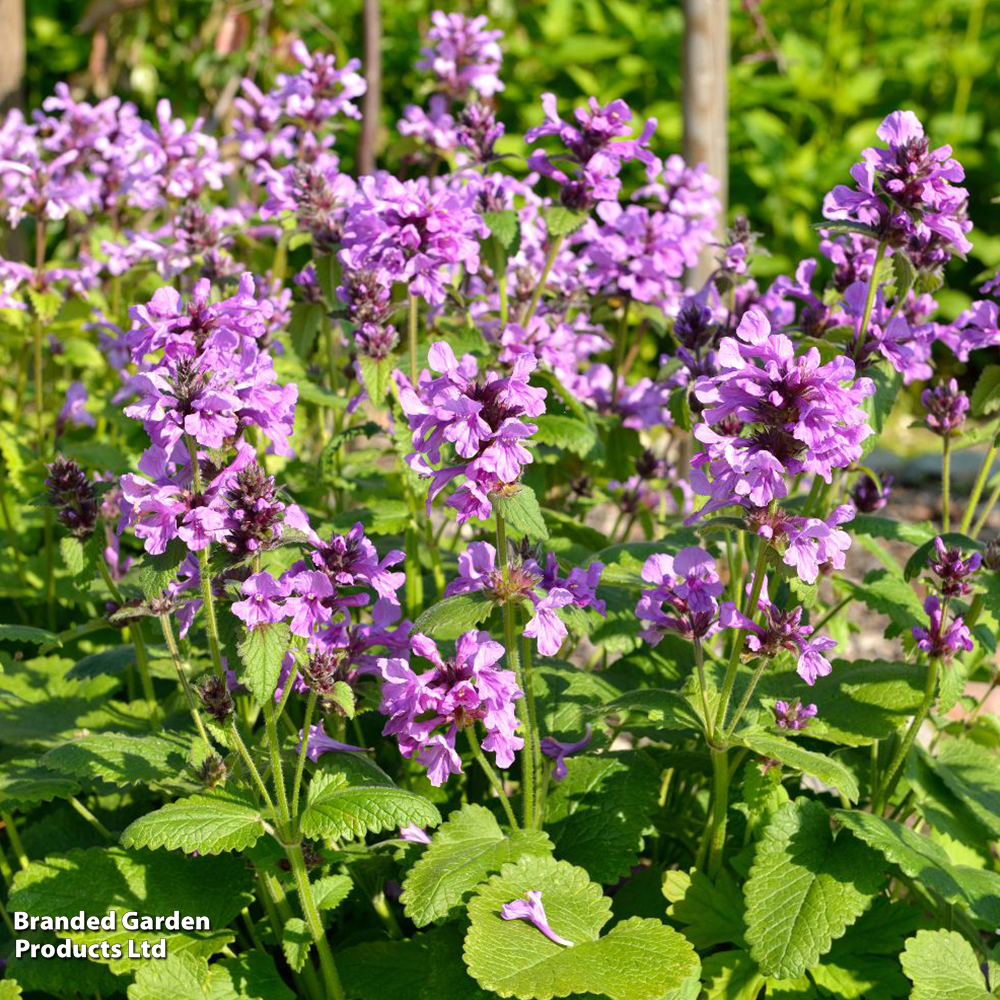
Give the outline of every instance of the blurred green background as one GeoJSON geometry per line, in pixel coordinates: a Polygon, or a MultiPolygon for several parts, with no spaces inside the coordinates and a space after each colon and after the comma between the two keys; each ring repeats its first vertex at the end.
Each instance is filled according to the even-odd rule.
{"type": "MultiPolygon", "coordinates": [[[[823,192],[842,181],[883,115],[899,107],[913,109],[927,124],[933,143],[951,142],[968,173],[975,248],[939,296],[945,315],[953,315],[968,299],[958,288],[971,288],[983,272],[1000,264],[1000,130],[1000,0],[828,0],[733,0],[732,19],[730,214],[747,214],[772,255],[755,263],[759,275],[788,272],[799,258],[817,253],[811,224],[819,220],[823,192]]],[[[99,94],[119,93],[150,112],[158,97],[169,96],[176,110],[190,116],[227,106],[227,89],[250,67],[262,84],[289,66],[288,42],[298,34],[312,47],[360,57],[362,0],[27,0],[29,106],[36,106],[61,78],[99,94]]],[[[412,67],[432,8],[487,14],[505,33],[504,90],[499,111],[514,137],[540,119],[539,93],[555,90],[561,107],[592,93],[604,100],[623,96],[639,114],[658,116],[660,153],[681,150],[680,58],[683,17],[679,0],[491,0],[487,3],[433,3],[428,0],[383,0],[384,64],[383,150],[391,157],[392,125],[421,82],[412,67]]],[[[349,129],[338,146],[349,164],[357,130],[349,129]]]]}

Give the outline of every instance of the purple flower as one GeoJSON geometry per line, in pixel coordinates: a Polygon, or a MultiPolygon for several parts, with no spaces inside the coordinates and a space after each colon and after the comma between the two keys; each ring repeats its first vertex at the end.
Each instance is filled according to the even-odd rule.
{"type": "Polygon", "coordinates": [[[817,705],[810,703],[803,706],[797,698],[793,703],[780,700],[776,701],[773,707],[776,725],[782,729],[787,729],[796,731],[806,729],[811,719],[817,715],[817,705]]]}
{"type": "Polygon", "coordinates": [[[523,635],[535,639],[539,653],[544,656],[556,656],[567,634],[567,628],[558,615],[558,609],[573,603],[573,596],[569,591],[562,588],[554,588],[540,601],[535,606],[533,616],[524,627],[523,635]]]}
{"type": "Polygon", "coordinates": [[[927,411],[926,422],[929,428],[942,437],[953,436],[965,421],[970,402],[967,395],[959,391],[957,380],[953,378],[946,383],[942,383],[931,389],[924,390],[921,395],[921,401],[927,411]]]}
{"type": "Polygon", "coordinates": [[[640,635],[653,646],[657,645],[668,631],[677,632],[689,640],[705,638],[718,631],[718,597],[724,589],[716,570],[713,557],[700,547],[688,547],[674,555],[655,554],[647,558],[642,569],[642,579],[655,587],[643,590],[636,608],[636,616],[646,625],[640,635]]]}
{"type": "Polygon", "coordinates": [[[47,475],[45,482],[47,502],[58,509],[57,519],[75,536],[82,539],[89,538],[96,526],[99,510],[96,493],[93,485],[75,461],[57,457],[55,461],[47,466],[47,475]]]}
{"type": "Polygon", "coordinates": [[[852,219],[870,226],[875,239],[908,252],[918,267],[941,266],[953,252],[966,253],[972,248],[965,234],[972,228],[966,217],[967,191],[954,185],[965,178],[963,168],[951,155],[951,146],[945,145],[932,150],[919,120],[912,111],[896,111],[886,117],[877,130],[878,137],[887,143],[888,148],[870,147],[862,151],[862,160],[850,169],[857,188],[838,185],[824,200],[824,215],[831,219],[852,219]]]}
{"type": "Polygon", "coordinates": [[[928,595],[924,602],[924,609],[929,618],[929,628],[914,626],[911,630],[919,648],[934,658],[947,661],[960,650],[971,652],[974,647],[971,632],[960,617],[956,616],[947,627],[943,629],[943,620],[945,612],[937,595],[928,595]]]}
{"type": "Polygon", "coordinates": [[[449,13],[435,9],[431,15],[432,26],[426,36],[428,45],[422,49],[417,68],[432,73],[438,86],[456,99],[466,99],[471,92],[488,98],[503,90],[504,86],[497,75],[503,58],[499,42],[503,35],[503,31],[487,29],[488,19],[482,15],[470,18],[460,13],[449,13]]]}
{"type": "Polygon", "coordinates": [[[828,566],[838,571],[845,567],[846,553],[851,544],[851,537],[838,526],[853,520],[856,512],[852,505],[840,505],[834,510],[826,521],[816,518],[786,518],[787,545],[783,557],[784,562],[795,569],[799,577],[807,583],[814,583],[822,566],[828,566]]]}
{"type": "Polygon", "coordinates": [[[551,927],[548,922],[542,901],[542,890],[529,890],[525,893],[526,899],[518,899],[502,905],[501,915],[504,920],[511,920],[522,919],[532,924],[551,941],[560,946],[571,947],[574,943],[557,935],[551,927]]]}
{"type": "Polygon", "coordinates": [[[545,123],[525,132],[525,141],[530,143],[549,135],[558,136],[575,166],[574,175],[570,176],[557,165],[557,161],[568,157],[553,157],[541,150],[535,150],[528,159],[528,167],[560,183],[562,204],[571,209],[586,210],[597,204],[617,201],[621,185],[618,175],[625,161],[636,159],[645,164],[652,177],[659,165],[647,146],[657,125],[656,118],[648,119],[639,138],[622,139],[632,132],[632,112],[624,101],[616,100],[602,108],[595,97],[588,98],[587,107],[573,110],[577,125],[564,122],[558,114],[555,94],[545,92],[542,96],[542,105],[546,118],[545,123]]]}
{"type": "Polygon", "coordinates": [[[503,646],[491,640],[486,632],[469,631],[458,638],[454,660],[444,660],[433,641],[420,633],[410,637],[412,653],[432,663],[432,670],[417,674],[407,660],[400,657],[378,659],[378,665],[382,680],[381,713],[389,717],[382,734],[397,736],[402,755],[415,758],[428,769],[428,779],[436,786],[444,783],[451,774],[461,773],[461,760],[455,748],[456,731],[481,723],[487,734],[482,744],[483,749],[494,753],[498,767],[507,768],[514,762],[514,751],[523,748],[523,739],[515,734],[518,724],[513,702],[524,696],[517,685],[514,673],[495,667],[504,655],[503,646]]]}
{"type": "Polygon", "coordinates": [[[445,300],[445,280],[456,265],[462,265],[466,273],[478,272],[480,240],[489,235],[468,192],[425,178],[403,181],[383,172],[360,179],[358,197],[352,202],[345,221],[340,259],[346,271],[375,270],[384,272],[392,282],[406,282],[409,292],[435,306],[445,300]]]}
{"type": "Polygon", "coordinates": [[[57,434],[61,433],[67,425],[95,427],[95,418],[87,411],[86,406],[88,394],[82,383],[75,381],[68,387],[63,405],[58,415],[56,423],[57,434]]]}
{"type": "Polygon", "coordinates": [[[411,823],[399,828],[399,834],[400,838],[407,841],[424,844],[431,844],[431,839],[424,829],[413,823],[411,823]]]}
{"type": "Polygon", "coordinates": [[[960,548],[948,548],[940,536],[934,540],[935,551],[930,563],[930,567],[940,580],[938,586],[943,597],[948,598],[965,595],[971,592],[972,588],[968,582],[968,578],[977,572],[983,561],[982,553],[976,552],[964,560],[960,548]]]}
{"type": "Polygon", "coordinates": [[[861,404],[875,389],[870,379],[856,379],[852,359],[840,356],[824,366],[815,347],[797,358],[792,342],[784,334],[773,334],[765,312],[753,307],[744,314],[737,331],[739,339],[723,337],[717,355],[719,375],[699,377],[695,384],[695,396],[705,408],[693,434],[706,448],[693,459],[692,488],[710,498],[694,519],[721,507],[746,502],[758,508],[787,495],[786,475],[809,473],[831,481],[833,470],[848,466],[862,457],[861,443],[872,432],[861,404]]]}
{"type": "Polygon", "coordinates": [[[234,614],[241,619],[248,628],[274,623],[288,616],[288,610],[274,598],[286,598],[289,593],[288,583],[276,580],[266,571],[251,574],[242,584],[241,591],[246,600],[233,603],[231,607],[234,614]]]}
{"type": "Polygon", "coordinates": [[[835,648],[838,643],[827,637],[809,638],[814,630],[812,626],[801,624],[803,609],[799,607],[783,612],[767,601],[765,583],[758,606],[764,613],[764,623],[760,626],[740,612],[732,602],[723,602],[720,612],[720,622],[724,627],[743,629],[748,633],[745,640],[747,650],[754,657],[774,658],[784,648],[797,656],[797,673],[811,686],[818,677],[828,675],[833,669],[824,654],[835,648]]]}
{"type": "Polygon", "coordinates": [[[334,587],[327,574],[318,570],[306,570],[297,573],[286,581],[291,586],[291,595],[285,605],[285,613],[291,616],[290,629],[293,634],[308,638],[312,636],[316,629],[330,621],[333,611],[324,601],[334,595],[334,587]]]}
{"type": "Polygon", "coordinates": [[[409,421],[414,452],[406,458],[412,469],[432,478],[427,500],[429,509],[434,497],[452,480],[463,475],[466,481],[447,503],[458,509],[460,524],[473,517],[488,518],[493,508],[487,495],[517,481],[524,466],[533,460],[523,441],[538,428],[524,419],[544,413],[546,391],[530,385],[528,379],[538,363],[532,354],[518,354],[511,375],[505,378],[491,372],[479,380],[476,361],[468,354],[459,361],[448,344],[440,341],[432,345],[427,359],[433,371],[442,373],[436,377],[425,369],[414,387],[402,372],[396,372],[400,403],[409,421]],[[441,448],[450,443],[461,462],[434,472],[433,467],[442,461],[441,448]]]}
{"type": "MultiPolygon", "coordinates": [[[[314,724],[310,727],[307,754],[308,759],[315,763],[321,755],[334,752],[350,752],[363,753],[367,752],[366,748],[354,746],[335,740],[327,735],[322,722],[314,724]]],[[[300,731],[300,738],[297,751],[301,751],[303,733],[300,731]]]]}
{"type": "Polygon", "coordinates": [[[555,782],[561,782],[567,775],[568,771],[565,761],[566,757],[577,753],[587,747],[591,741],[592,735],[592,726],[587,722],[584,735],[580,740],[573,742],[566,742],[557,740],[550,736],[544,737],[540,742],[540,749],[544,755],[555,760],[552,776],[555,782]]]}
{"type": "Polygon", "coordinates": [[[862,513],[873,513],[885,507],[891,494],[894,478],[891,473],[883,473],[879,476],[881,488],[877,486],[875,480],[866,474],[862,475],[852,491],[851,499],[856,509],[862,513]]]}

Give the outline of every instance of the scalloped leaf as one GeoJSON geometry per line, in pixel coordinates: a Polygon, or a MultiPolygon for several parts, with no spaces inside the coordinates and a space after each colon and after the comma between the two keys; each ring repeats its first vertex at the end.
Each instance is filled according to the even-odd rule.
{"type": "Polygon", "coordinates": [[[496,606],[483,591],[475,591],[465,594],[456,594],[446,597],[430,606],[420,614],[413,626],[413,631],[442,639],[455,639],[465,632],[476,628],[489,617],[496,606]]]}
{"type": "Polygon", "coordinates": [[[8,902],[11,910],[22,910],[31,915],[74,915],[81,910],[92,913],[135,911],[146,916],[170,916],[176,909],[183,915],[207,916],[211,931],[125,930],[118,919],[116,931],[62,931],[59,935],[86,944],[105,940],[123,945],[123,957],[106,962],[114,973],[122,972],[142,964],[142,959],[128,958],[128,941],[157,941],[166,937],[168,954],[185,951],[208,958],[234,938],[225,926],[252,900],[253,874],[239,857],[192,857],[166,852],[133,852],[116,847],[77,849],[30,862],[28,868],[16,874],[8,902]]]}
{"type": "Polygon", "coordinates": [[[548,538],[548,530],[543,519],[537,498],[532,488],[521,483],[511,495],[490,494],[490,500],[497,514],[504,518],[509,529],[516,534],[525,536],[535,540],[544,540],[548,538]]]}
{"type": "Polygon", "coordinates": [[[212,855],[230,851],[240,851],[253,845],[264,832],[261,815],[249,790],[234,787],[217,789],[170,803],[132,822],[121,835],[121,842],[124,847],[179,850],[189,854],[197,852],[203,855],[212,855]]]}
{"type": "Polygon", "coordinates": [[[809,775],[834,788],[852,802],[858,802],[859,788],[855,775],[836,759],[828,755],[811,751],[782,736],[763,732],[745,732],[736,734],[735,741],[745,746],[760,756],[776,760],[783,764],[809,775]]]}
{"type": "Polygon", "coordinates": [[[308,837],[331,837],[341,840],[363,837],[367,833],[399,828],[412,823],[422,827],[437,826],[442,820],[437,808],[423,796],[398,788],[375,763],[358,754],[325,755],[309,786],[306,808],[302,817],[302,831],[308,837]]]}
{"type": "Polygon", "coordinates": [[[261,625],[248,630],[238,647],[242,667],[238,672],[239,678],[261,704],[273,697],[280,675],[283,659],[289,648],[290,636],[288,624],[284,621],[261,625]]]}
{"type": "Polygon", "coordinates": [[[955,795],[962,801],[979,821],[996,837],[1000,836],[1000,758],[995,751],[965,738],[947,739],[941,744],[936,758],[928,758],[929,763],[955,795]]]}
{"type": "Polygon", "coordinates": [[[552,844],[547,835],[540,831],[520,830],[505,834],[494,815],[484,806],[468,803],[452,814],[433,836],[429,845],[407,875],[401,897],[406,914],[419,928],[444,917],[460,906],[464,898],[491,874],[499,871],[504,863],[515,861],[527,854],[546,856],[552,852],[552,844]]]}
{"type": "Polygon", "coordinates": [[[236,957],[209,965],[205,958],[183,952],[169,953],[166,960],[147,962],[137,971],[134,984],[128,987],[128,1000],[239,1000],[294,1000],[295,994],[284,984],[270,956],[258,951],[244,952],[236,957]]]}
{"type": "Polygon", "coordinates": [[[603,937],[599,933],[611,916],[611,901],[581,868],[549,858],[525,857],[515,864],[506,864],[469,902],[470,927],[465,940],[464,957],[470,973],[484,989],[520,1000],[543,1000],[583,993],[602,994],[612,1000],[661,1000],[667,992],[685,986],[698,971],[699,960],[691,944],[679,932],[654,919],[633,918],[620,922],[603,937]],[[528,890],[541,890],[546,916],[556,934],[574,943],[569,947],[554,944],[526,920],[504,920],[500,915],[503,904],[522,898],[528,890]]]}
{"type": "Polygon", "coordinates": [[[914,984],[910,1000],[991,1000],[994,995],[987,988],[979,960],[969,943],[958,932],[945,930],[922,930],[907,941],[900,960],[904,973],[914,984]]]}
{"type": "Polygon", "coordinates": [[[80,789],[80,783],[73,777],[55,774],[50,770],[38,765],[33,758],[5,761],[0,768],[0,808],[4,811],[75,795],[80,789]]]}
{"type": "Polygon", "coordinates": [[[899,823],[867,813],[848,810],[834,810],[833,815],[857,837],[882,854],[889,862],[898,866],[904,874],[932,890],[947,902],[962,904],[982,926],[992,929],[1000,925],[1000,873],[952,864],[946,850],[934,841],[899,823]]]}
{"type": "Polygon", "coordinates": [[[191,741],[188,735],[165,733],[135,737],[117,732],[85,736],[53,748],[40,759],[44,766],[61,773],[92,779],[100,779],[122,786],[139,783],[151,784],[179,778],[187,767],[191,741]]]}
{"type": "Polygon", "coordinates": [[[586,870],[595,881],[608,885],[627,873],[636,862],[643,843],[643,832],[657,807],[659,770],[649,756],[640,750],[574,757],[567,760],[567,777],[560,783],[551,785],[546,806],[546,827],[559,857],[586,870]]]}
{"type": "Polygon", "coordinates": [[[762,836],[745,887],[747,938],[752,956],[764,974],[778,979],[793,979],[818,963],[821,956],[829,951],[834,941],[870,906],[885,877],[874,851],[852,836],[833,838],[826,809],[815,800],[799,799],[778,809],[762,836]]]}

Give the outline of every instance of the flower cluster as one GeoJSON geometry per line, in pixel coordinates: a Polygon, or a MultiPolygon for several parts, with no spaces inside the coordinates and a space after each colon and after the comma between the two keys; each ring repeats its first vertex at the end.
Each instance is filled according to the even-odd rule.
{"type": "Polygon", "coordinates": [[[642,579],[655,586],[643,590],[636,608],[636,616],[645,624],[641,636],[653,646],[657,645],[667,632],[675,632],[690,640],[706,639],[720,629],[718,598],[724,589],[716,569],[713,557],[703,549],[689,546],[673,556],[658,553],[647,558],[642,569],[642,579]]]}
{"type": "Polygon", "coordinates": [[[776,701],[773,707],[776,725],[781,729],[800,731],[807,727],[811,719],[817,715],[817,705],[810,703],[803,706],[798,698],[792,703],[781,700],[776,701]]]}
{"type": "Polygon", "coordinates": [[[697,516],[730,505],[747,503],[760,508],[788,495],[787,475],[810,474],[831,482],[833,470],[848,467],[862,456],[861,442],[872,433],[861,402],[875,390],[870,379],[856,377],[852,360],[841,356],[823,366],[815,347],[798,357],[788,336],[772,333],[766,314],[754,307],[743,316],[735,338],[723,337],[717,355],[719,374],[697,378],[694,394],[704,409],[693,434],[706,448],[694,458],[691,482],[696,492],[710,497],[697,516]]]}
{"type": "Polygon", "coordinates": [[[538,363],[532,354],[518,354],[509,377],[490,372],[480,379],[475,359],[467,354],[459,361],[446,341],[432,344],[427,358],[431,371],[423,370],[415,386],[397,370],[400,404],[409,422],[414,450],[407,460],[412,469],[432,478],[427,500],[428,510],[435,496],[451,481],[462,475],[465,481],[446,503],[457,510],[460,524],[472,518],[487,520],[493,510],[489,494],[508,491],[516,484],[524,466],[533,460],[523,441],[537,430],[537,426],[525,420],[544,413],[546,390],[529,385],[529,377],[538,363]],[[441,449],[446,444],[452,445],[460,463],[435,470],[442,460],[441,449]]]}
{"type": "Polygon", "coordinates": [[[926,422],[928,427],[937,434],[943,437],[954,436],[964,423],[970,406],[970,401],[967,395],[959,390],[957,380],[953,378],[947,382],[924,390],[921,395],[921,401],[927,411],[926,422]]]}
{"type": "Polygon", "coordinates": [[[934,550],[929,565],[937,578],[936,585],[942,596],[947,599],[970,594],[972,587],[968,581],[979,569],[983,562],[982,553],[975,552],[967,558],[963,558],[961,550],[956,547],[949,548],[939,535],[934,541],[934,550]]]}
{"type": "Polygon", "coordinates": [[[481,747],[494,754],[498,767],[507,768],[514,762],[514,752],[523,748],[524,740],[516,734],[518,724],[513,703],[524,695],[517,685],[514,673],[496,666],[504,654],[503,646],[489,638],[488,633],[469,631],[457,639],[455,659],[444,659],[433,641],[421,634],[410,636],[410,653],[431,663],[432,670],[417,673],[409,659],[401,657],[384,658],[377,661],[382,679],[381,713],[389,717],[382,733],[396,735],[403,756],[413,757],[427,768],[429,781],[438,786],[462,770],[461,759],[455,748],[456,732],[481,723],[487,734],[481,747]]]}
{"type": "Polygon", "coordinates": [[[971,633],[960,616],[956,616],[946,625],[947,610],[936,595],[928,595],[924,602],[924,610],[929,619],[928,627],[913,626],[912,634],[919,648],[933,658],[947,661],[960,651],[972,652],[974,645],[971,633]]]}

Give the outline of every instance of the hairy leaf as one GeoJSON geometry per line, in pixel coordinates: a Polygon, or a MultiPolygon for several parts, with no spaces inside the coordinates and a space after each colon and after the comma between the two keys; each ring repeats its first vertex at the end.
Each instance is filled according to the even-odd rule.
{"type": "Polygon", "coordinates": [[[904,972],[913,984],[911,1000],[990,1000],[994,995],[987,988],[978,959],[970,944],[957,932],[945,930],[923,930],[907,941],[900,960],[904,972]]]}
{"type": "Polygon", "coordinates": [[[138,783],[150,784],[178,778],[186,767],[192,739],[182,734],[160,733],[154,735],[134,736],[118,733],[108,733],[82,737],[52,749],[42,757],[41,764],[60,773],[93,779],[101,779],[120,786],[138,783]]]}

